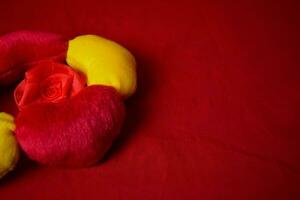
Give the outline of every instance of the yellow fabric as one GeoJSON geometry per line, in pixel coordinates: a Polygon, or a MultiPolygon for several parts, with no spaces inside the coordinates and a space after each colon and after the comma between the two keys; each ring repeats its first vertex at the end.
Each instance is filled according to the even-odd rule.
{"type": "Polygon", "coordinates": [[[137,79],[136,74],[136,63],[134,58],[132,54],[126,49],[118,44],[114,42],[98,36],[94,35],[83,35],[77,37],[74,39],[69,41],[69,45],[67,55],[67,63],[73,68],[86,74],[87,76],[87,84],[92,85],[97,84],[111,86],[115,88],[124,98],[128,97],[135,92],[137,79]]]}
{"type": "Polygon", "coordinates": [[[15,125],[13,121],[14,120],[12,116],[5,113],[0,113],[0,178],[6,174],[8,172],[13,169],[19,157],[19,155],[18,146],[14,135],[13,132],[15,129],[15,125]]]}

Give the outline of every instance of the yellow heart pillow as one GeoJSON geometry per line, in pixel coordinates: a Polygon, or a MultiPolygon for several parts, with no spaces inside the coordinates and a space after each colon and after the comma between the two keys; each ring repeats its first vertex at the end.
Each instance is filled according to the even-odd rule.
{"type": "Polygon", "coordinates": [[[67,57],[66,62],[72,67],[86,74],[87,78],[87,85],[102,85],[111,86],[115,88],[125,99],[134,93],[136,89],[136,62],[132,54],[126,49],[120,45],[112,41],[106,39],[99,36],[93,35],[83,35],[75,38],[69,41],[69,45],[67,53],[67,57]]]}
{"type": "Polygon", "coordinates": [[[13,117],[11,115],[4,113],[0,113],[0,178],[13,169],[18,160],[19,156],[19,152],[17,143],[14,135],[13,132],[15,130],[15,126],[13,117]]]}

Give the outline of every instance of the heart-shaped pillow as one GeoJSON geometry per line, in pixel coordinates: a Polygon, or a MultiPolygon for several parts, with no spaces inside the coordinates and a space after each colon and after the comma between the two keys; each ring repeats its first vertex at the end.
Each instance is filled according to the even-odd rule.
{"type": "Polygon", "coordinates": [[[75,96],[70,99],[54,104],[50,103],[34,104],[23,109],[18,115],[16,119],[16,137],[22,148],[30,158],[44,164],[68,166],[87,166],[95,163],[101,159],[112,143],[118,134],[122,124],[124,116],[124,107],[119,95],[114,88],[105,86],[91,86],[83,89],[75,96]]]}
{"type": "Polygon", "coordinates": [[[4,35],[0,39],[0,85],[8,85],[13,83],[18,80],[23,76],[24,72],[28,70],[31,64],[44,60],[51,60],[59,62],[64,62],[66,55],[68,47],[68,42],[61,36],[56,34],[40,32],[24,31],[19,31],[4,35]]]}

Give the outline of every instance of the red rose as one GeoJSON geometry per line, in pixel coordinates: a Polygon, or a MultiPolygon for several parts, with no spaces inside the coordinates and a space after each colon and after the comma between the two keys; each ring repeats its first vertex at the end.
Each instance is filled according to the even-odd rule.
{"type": "Polygon", "coordinates": [[[59,102],[65,99],[75,95],[84,87],[86,83],[86,79],[83,75],[76,72],[68,66],[50,61],[46,61],[34,65],[31,70],[27,71],[24,79],[17,87],[14,92],[15,101],[21,111],[25,107],[31,104],[36,103],[52,102],[54,103],[59,102]]]}

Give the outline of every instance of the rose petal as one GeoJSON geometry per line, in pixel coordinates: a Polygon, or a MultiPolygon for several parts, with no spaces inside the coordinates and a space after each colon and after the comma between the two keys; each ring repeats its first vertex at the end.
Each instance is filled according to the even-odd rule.
{"type": "Polygon", "coordinates": [[[86,78],[81,74],[79,74],[69,67],[68,66],[50,61],[46,61],[38,63],[32,65],[31,70],[27,71],[25,75],[25,79],[19,84],[15,90],[14,94],[16,103],[20,110],[31,104],[36,103],[40,103],[49,102],[56,103],[62,100],[70,97],[76,95],[79,91],[85,87],[86,82],[86,78]]]}

